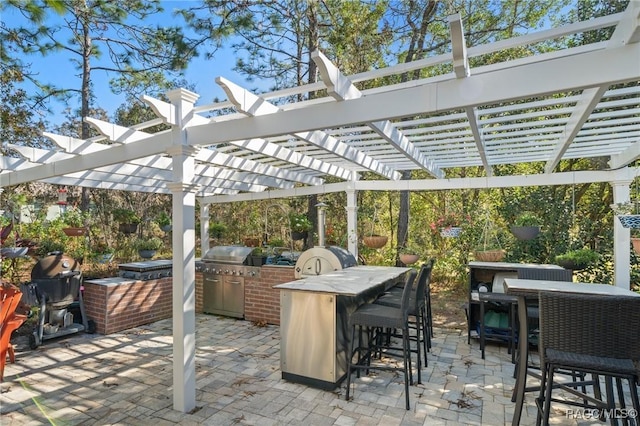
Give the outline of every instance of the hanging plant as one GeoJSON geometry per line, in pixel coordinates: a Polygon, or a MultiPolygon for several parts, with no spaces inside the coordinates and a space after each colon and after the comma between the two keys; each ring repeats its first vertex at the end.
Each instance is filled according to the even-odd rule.
{"type": "Polygon", "coordinates": [[[556,256],[555,259],[556,264],[566,269],[575,270],[581,270],[586,268],[598,261],[599,257],[598,253],[590,249],[580,249],[576,250],[572,250],[560,255],[556,256]]]}
{"type": "Polygon", "coordinates": [[[460,236],[463,230],[461,225],[471,221],[471,218],[455,212],[447,212],[429,224],[431,231],[435,234],[445,238],[456,238],[460,236]]]}
{"type": "Polygon", "coordinates": [[[371,224],[371,230],[369,235],[363,237],[363,242],[367,247],[377,249],[384,247],[388,241],[388,237],[383,235],[375,234],[375,226],[377,222],[377,207],[374,207],[373,217],[371,224]]]}
{"type": "Polygon", "coordinates": [[[627,228],[640,229],[640,208],[630,201],[623,203],[618,203],[611,206],[623,227],[627,228]]]}
{"type": "Polygon", "coordinates": [[[518,217],[510,228],[511,231],[517,239],[522,240],[530,240],[535,238],[540,232],[540,220],[533,214],[529,212],[525,212],[518,217]]]}
{"type": "Polygon", "coordinates": [[[476,260],[486,262],[499,262],[503,260],[507,252],[502,248],[497,234],[493,227],[493,223],[490,217],[489,211],[486,212],[485,224],[480,238],[480,242],[477,247],[474,253],[476,260]]]}

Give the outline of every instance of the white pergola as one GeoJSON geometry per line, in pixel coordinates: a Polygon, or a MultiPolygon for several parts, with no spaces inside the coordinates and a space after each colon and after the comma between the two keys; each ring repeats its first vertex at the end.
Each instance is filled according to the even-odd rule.
{"type": "MultiPolygon", "coordinates": [[[[215,80],[225,90],[229,101],[195,107],[198,95],[183,89],[168,92],[170,103],[143,96],[159,118],[129,128],[91,118],[86,119],[103,135],[85,140],[45,133],[59,148],[47,150],[4,144],[20,156],[0,158],[0,188],[33,181],[72,186],[172,194],[173,240],[174,409],[188,413],[195,405],[195,198],[202,200],[203,251],[208,248],[208,204],[285,197],[341,191],[347,192],[348,235],[356,237],[356,191],[366,190],[436,190],[609,182],[613,187],[614,203],[630,200],[630,184],[640,171],[628,165],[640,157],[640,2],[632,1],[625,12],[477,46],[466,46],[461,15],[450,16],[451,53],[349,76],[345,75],[319,51],[311,53],[321,75],[321,82],[258,95],[221,77],[215,80]],[[603,28],[615,28],[610,40],[551,51],[539,47],[544,43],[603,28]],[[561,159],[609,157],[607,170],[555,172],[561,159]],[[545,174],[520,176],[493,176],[494,165],[545,162],[545,174]],[[505,51],[519,52],[519,58],[472,68],[470,59],[505,51]],[[364,90],[357,87],[382,77],[401,82],[400,75],[420,70],[423,78],[364,90]],[[483,166],[485,178],[448,179],[446,169],[483,166]],[[401,170],[424,170],[433,177],[425,180],[400,180],[401,170]],[[172,129],[151,134],[144,130],[163,122],[172,129]],[[361,172],[374,172],[381,180],[358,180],[361,172]],[[324,184],[326,176],[338,177],[338,183],[324,184]],[[309,100],[294,102],[299,96],[309,100]]],[[[630,288],[630,232],[614,221],[615,285],[630,288]]],[[[349,250],[357,255],[356,238],[349,237],[349,250]]]]}

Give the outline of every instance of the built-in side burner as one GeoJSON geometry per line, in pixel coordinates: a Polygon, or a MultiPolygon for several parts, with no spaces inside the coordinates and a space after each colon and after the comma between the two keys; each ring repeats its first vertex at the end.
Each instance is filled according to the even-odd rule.
{"type": "Polygon", "coordinates": [[[150,261],[134,262],[118,265],[119,269],[119,277],[123,278],[127,278],[144,281],[172,276],[172,260],[152,260],[150,261]]]}

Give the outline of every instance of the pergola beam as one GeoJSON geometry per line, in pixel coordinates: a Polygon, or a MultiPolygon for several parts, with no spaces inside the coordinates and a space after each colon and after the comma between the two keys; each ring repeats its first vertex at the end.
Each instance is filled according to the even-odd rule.
{"type": "MultiPolygon", "coordinates": [[[[382,120],[368,123],[369,127],[410,160],[437,178],[444,178],[444,172],[432,161],[426,158],[426,156],[420,152],[410,140],[388,120],[382,120]]],[[[327,86],[328,94],[338,101],[342,101],[361,98],[362,94],[355,86],[323,53],[316,49],[312,52],[311,57],[316,64],[324,82],[327,86]]]]}
{"type": "Polygon", "coordinates": [[[517,187],[568,185],[602,182],[610,182],[622,179],[632,179],[640,173],[640,168],[633,168],[629,167],[617,170],[557,172],[546,174],[507,176],[480,177],[472,178],[404,180],[396,182],[381,180],[363,180],[342,182],[333,184],[326,184],[320,187],[303,187],[290,190],[271,190],[260,193],[247,193],[230,196],[203,197],[202,203],[227,203],[245,201],[253,201],[340,192],[349,190],[366,191],[428,191],[470,189],[510,188],[517,187]]]}
{"type": "Polygon", "coordinates": [[[436,83],[416,83],[414,87],[381,93],[338,103],[312,105],[302,110],[290,110],[264,116],[249,117],[235,120],[191,127],[188,134],[195,140],[207,137],[210,143],[219,143],[231,140],[248,139],[256,137],[268,137],[334,127],[346,126],[366,122],[453,110],[473,106],[491,104],[608,84],[613,84],[638,80],[637,65],[640,61],[640,48],[637,43],[610,49],[594,51],[568,57],[561,57],[541,63],[532,63],[521,67],[501,69],[481,74],[476,74],[461,80],[449,80],[436,83]],[[563,69],[561,74],[552,70],[563,69]],[[415,102],[405,102],[412,98],[415,102]]]}

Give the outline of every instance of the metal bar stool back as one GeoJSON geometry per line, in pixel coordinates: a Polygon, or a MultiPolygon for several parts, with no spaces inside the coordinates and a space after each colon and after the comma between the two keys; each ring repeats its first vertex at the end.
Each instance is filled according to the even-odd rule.
{"type": "Polygon", "coordinates": [[[410,270],[403,290],[401,308],[372,304],[363,305],[350,315],[349,320],[352,330],[348,353],[347,381],[346,400],[350,399],[352,369],[369,371],[373,369],[386,370],[402,370],[404,374],[406,409],[410,410],[409,391],[411,364],[411,357],[408,322],[411,290],[417,274],[415,270],[410,270]],[[401,366],[371,364],[372,354],[377,351],[382,341],[383,330],[390,329],[402,330],[402,357],[403,361],[401,366]],[[377,334],[367,333],[369,338],[365,340],[362,333],[366,330],[375,332],[377,334]],[[356,343],[356,330],[358,330],[358,340],[356,343]]]}

